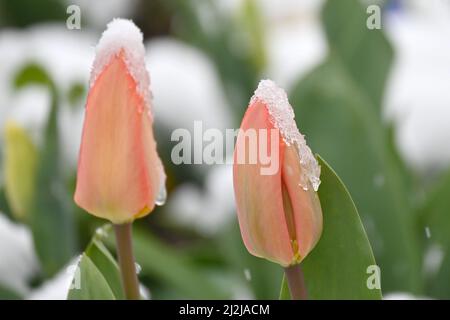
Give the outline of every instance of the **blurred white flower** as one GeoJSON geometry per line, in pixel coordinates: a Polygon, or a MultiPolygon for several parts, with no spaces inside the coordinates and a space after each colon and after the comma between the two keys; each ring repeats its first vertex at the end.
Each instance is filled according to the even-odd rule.
{"type": "MultiPolygon", "coordinates": [[[[261,1],[254,1],[261,14],[263,21],[261,28],[265,37],[265,45],[268,60],[264,76],[272,79],[283,87],[289,88],[298,80],[325,59],[328,50],[325,36],[320,19],[320,13],[324,0],[285,0],[277,1],[263,0],[261,1]]],[[[218,0],[216,3],[221,13],[231,19],[239,16],[246,0],[234,0],[230,1],[218,0]]],[[[203,6],[199,4],[198,8],[202,24],[206,30],[213,30],[217,22],[203,6]]],[[[242,42],[240,46],[246,46],[242,42]]]]}
{"type": "Polygon", "coordinates": [[[450,42],[442,40],[450,38],[450,3],[445,1],[424,1],[404,1],[405,8],[389,12],[386,17],[386,31],[395,49],[396,57],[387,90],[385,107],[386,115],[389,119],[393,119],[397,128],[397,141],[401,151],[408,163],[416,169],[423,171],[447,166],[450,162],[450,149],[447,144],[450,139],[450,58],[450,42]]]}
{"type": "Polygon", "coordinates": [[[232,165],[217,165],[211,168],[206,179],[204,191],[193,184],[185,184],[178,187],[171,195],[168,202],[168,210],[173,219],[190,227],[206,235],[212,235],[218,231],[235,216],[235,210],[233,186],[232,165]]]}
{"type": "Polygon", "coordinates": [[[320,14],[324,1],[322,0],[309,0],[301,1],[291,0],[273,1],[265,0],[259,2],[265,21],[264,30],[266,34],[266,47],[268,51],[268,64],[266,72],[267,76],[284,87],[288,88],[295,84],[299,79],[323,61],[327,54],[328,49],[325,35],[320,20],[320,14]]]}
{"type": "Polygon", "coordinates": [[[41,143],[42,124],[45,123],[48,112],[50,107],[51,101],[50,93],[44,88],[40,86],[32,85],[31,86],[24,88],[18,92],[11,99],[11,107],[8,114],[8,119],[10,119],[24,128],[26,128],[32,139],[37,144],[41,143]]]}
{"type": "Polygon", "coordinates": [[[153,96],[155,117],[156,121],[161,122],[169,129],[180,128],[192,129],[195,120],[202,120],[204,128],[216,128],[221,129],[228,128],[231,123],[231,111],[225,99],[217,72],[211,61],[199,50],[180,41],[170,38],[160,38],[148,42],[146,46],[147,52],[147,64],[150,74],[152,92],[153,96]]]}
{"type": "MultiPolygon", "coordinates": [[[[92,33],[86,31],[80,32],[69,30],[63,25],[39,25],[29,29],[21,30],[5,30],[0,33],[0,60],[9,62],[0,65],[0,132],[2,132],[4,123],[8,118],[13,118],[33,133],[42,132],[42,128],[47,118],[51,99],[49,93],[45,88],[34,86],[23,89],[18,92],[14,91],[12,85],[16,72],[26,64],[32,62],[43,66],[57,86],[62,97],[59,124],[62,138],[61,144],[64,160],[64,164],[72,168],[76,165],[78,151],[81,134],[83,107],[76,110],[69,108],[67,100],[63,98],[73,83],[88,84],[90,68],[94,54],[93,47],[96,41],[92,33]]],[[[35,135],[33,140],[40,140],[35,135]]]]}
{"type": "Polygon", "coordinates": [[[286,17],[272,24],[266,28],[267,35],[268,65],[266,72],[269,78],[271,78],[282,86],[288,88],[292,87],[296,82],[324,60],[327,54],[327,42],[317,12],[304,12],[297,10],[298,16],[286,17]]]}
{"type": "Polygon", "coordinates": [[[11,289],[13,291],[23,295],[29,291],[28,282],[30,279],[39,269],[38,260],[35,254],[33,242],[31,234],[27,227],[12,222],[0,211],[0,286],[11,289]]]}

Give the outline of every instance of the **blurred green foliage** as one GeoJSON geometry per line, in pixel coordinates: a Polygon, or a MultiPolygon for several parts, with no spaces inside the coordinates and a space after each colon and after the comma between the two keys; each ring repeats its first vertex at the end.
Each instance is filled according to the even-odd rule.
{"type": "Polygon", "coordinates": [[[59,98],[59,90],[45,70],[33,63],[26,65],[17,72],[14,83],[17,90],[31,84],[44,86],[48,89],[52,97],[51,107],[43,135],[44,141],[39,150],[35,187],[30,207],[32,212],[28,213],[29,221],[32,232],[37,253],[41,260],[44,276],[52,276],[64,266],[75,253],[75,240],[74,219],[71,207],[70,195],[66,187],[62,173],[59,168],[61,164],[59,146],[58,118],[59,98]]]}
{"type": "Polygon", "coordinates": [[[9,26],[26,27],[35,23],[53,21],[63,21],[67,18],[66,13],[66,5],[61,0],[42,0],[38,1],[32,0],[0,0],[0,26],[9,26]]]}
{"type": "Polygon", "coordinates": [[[425,250],[429,250],[434,246],[442,255],[442,262],[438,269],[431,274],[428,274],[426,279],[427,293],[434,297],[444,299],[448,299],[450,295],[449,281],[450,277],[450,209],[449,201],[450,189],[450,171],[444,176],[443,176],[433,189],[429,191],[429,193],[426,199],[418,209],[420,220],[418,224],[418,232],[421,236],[425,250]],[[424,231],[424,227],[428,229],[424,231]]]}

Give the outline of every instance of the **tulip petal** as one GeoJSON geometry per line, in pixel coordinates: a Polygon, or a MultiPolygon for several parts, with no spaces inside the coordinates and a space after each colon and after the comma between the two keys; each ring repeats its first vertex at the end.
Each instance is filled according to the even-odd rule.
{"type": "Polygon", "coordinates": [[[291,216],[294,224],[295,232],[295,243],[294,248],[295,254],[293,263],[298,263],[314,248],[320,237],[322,230],[322,212],[319,197],[312,187],[310,182],[308,182],[309,186],[306,191],[300,184],[302,176],[300,161],[297,148],[294,144],[284,148],[284,157],[282,167],[282,175],[283,191],[288,193],[284,197],[290,199],[290,205],[287,209],[286,215],[291,216]]]}
{"type": "Polygon", "coordinates": [[[276,155],[270,153],[272,140],[270,133],[267,134],[267,149],[270,157],[277,157],[282,160],[284,148],[278,129],[275,129],[271,121],[265,104],[257,99],[251,103],[244,117],[237,140],[234,157],[234,188],[240,227],[244,242],[249,252],[256,256],[262,257],[285,266],[291,264],[293,253],[283,207],[282,192],[281,166],[279,165],[274,175],[261,175],[262,164],[258,156],[256,163],[239,163],[239,153],[245,153],[247,161],[254,150],[250,150],[250,144],[244,134],[247,130],[255,129],[259,151],[261,147],[259,137],[263,129],[267,131],[276,130],[280,148],[276,150],[276,155]]]}
{"type": "Polygon", "coordinates": [[[152,127],[152,120],[142,97],[137,91],[137,85],[135,79],[131,76],[124,60],[124,53],[120,53],[111,58],[109,63],[98,76],[89,93],[86,110],[78,168],[77,185],[75,195],[75,201],[78,205],[94,215],[108,219],[114,223],[124,223],[132,220],[137,216],[148,214],[153,208],[162,177],[159,168],[148,168],[152,165],[160,166],[160,161],[156,151],[156,143],[153,136],[152,127]]]}

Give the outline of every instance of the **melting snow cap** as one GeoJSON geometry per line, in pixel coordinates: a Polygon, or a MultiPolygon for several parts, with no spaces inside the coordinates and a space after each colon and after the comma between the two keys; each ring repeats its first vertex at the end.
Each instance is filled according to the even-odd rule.
{"type": "Polygon", "coordinates": [[[123,51],[125,63],[130,74],[136,82],[138,94],[142,97],[146,105],[150,108],[151,95],[150,88],[150,80],[148,72],[145,66],[145,51],[143,43],[143,35],[139,28],[130,20],[117,18],[108,23],[107,28],[103,33],[96,47],[96,53],[95,58],[91,72],[90,86],[92,87],[96,80],[103,70],[110,62],[113,57],[123,51]]]}
{"type": "Polygon", "coordinates": [[[297,149],[302,170],[302,176],[299,184],[304,190],[308,190],[308,180],[311,184],[316,192],[320,184],[320,167],[310,148],[307,145],[304,137],[299,131],[294,119],[295,115],[286,93],[283,89],[279,87],[271,80],[261,80],[251,100],[251,102],[257,99],[264,103],[267,108],[275,128],[279,129],[285,143],[289,146],[294,144],[297,149]]]}

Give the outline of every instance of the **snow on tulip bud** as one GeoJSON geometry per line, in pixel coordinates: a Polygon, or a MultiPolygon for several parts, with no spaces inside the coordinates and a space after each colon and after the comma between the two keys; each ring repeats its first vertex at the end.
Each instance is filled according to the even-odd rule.
{"type": "Polygon", "coordinates": [[[145,52],[142,33],[130,20],[114,19],[103,34],[96,48],[96,55],[91,74],[90,87],[86,105],[84,125],[78,163],[77,182],[74,200],[81,207],[93,215],[107,219],[116,224],[130,222],[151,212],[155,205],[164,200],[165,194],[165,176],[162,164],[158,155],[152,127],[153,119],[151,108],[151,94],[149,88],[150,82],[144,59],[145,52]]]}
{"type": "Polygon", "coordinates": [[[285,267],[300,263],[316,245],[322,232],[322,211],[317,192],[320,182],[320,166],[307,145],[304,136],[300,134],[294,119],[294,112],[288,101],[286,93],[269,80],[262,80],[259,85],[244,116],[238,136],[235,148],[233,173],[235,194],[239,223],[244,243],[250,253],[277,263],[285,267]],[[278,166],[271,175],[263,171],[264,164],[258,156],[263,148],[270,158],[278,159],[278,166]],[[247,133],[254,130],[258,139],[255,139],[257,148],[251,149],[252,143],[246,138],[253,137],[247,133]],[[243,158],[247,159],[256,158],[255,162],[242,162],[243,158]],[[275,131],[276,135],[266,133],[275,131]],[[260,137],[266,137],[265,141],[260,137]],[[277,148],[273,148],[274,142],[277,148]]]}

